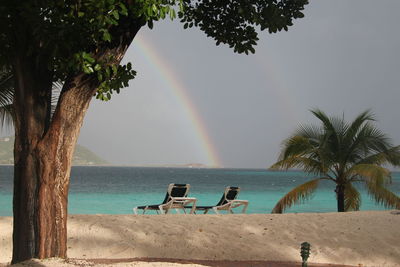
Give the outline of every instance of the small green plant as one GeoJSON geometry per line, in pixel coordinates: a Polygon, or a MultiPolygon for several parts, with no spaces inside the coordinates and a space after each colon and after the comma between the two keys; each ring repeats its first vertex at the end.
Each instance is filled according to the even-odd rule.
{"type": "Polygon", "coordinates": [[[307,261],[310,255],[310,249],[311,245],[307,242],[303,242],[301,245],[301,249],[300,254],[302,258],[302,267],[307,267],[307,261]]]}

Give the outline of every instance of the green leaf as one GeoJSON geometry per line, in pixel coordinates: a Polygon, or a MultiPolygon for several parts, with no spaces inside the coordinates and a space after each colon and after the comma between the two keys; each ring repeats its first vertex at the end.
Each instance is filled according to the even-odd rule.
{"type": "Polygon", "coordinates": [[[119,20],[119,14],[118,10],[113,10],[112,14],[116,20],[119,20]]]}
{"type": "Polygon", "coordinates": [[[82,55],[83,59],[84,59],[90,63],[94,63],[95,61],[95,59],[89,54],[85,52],[83,52],[82,55]]]}
{"type": "Polygon", "coordinates": [[[104,30],[103,35],[103,40],[106,41],[111,42],[111,36],[109,32],[107,31],[109,30],[104,30]]]}
{"type": "Polygon", "coordinates": [[[90,68],[84,65],[83,64],[82,68],[84,72],[84,73],[88,74],[93,73],[93,69],[90,68]]]}
{"type": "Polygon", "coordinates": [[[165,19],[166,16],[165,11],[163,8],[161,9],[160,10],[160,15],[161,19],[165,19]]]}
{"type": "Polygon", "coordinates": [[[152,29],[153,29],[153,21],[151,20],[150,19],[147,23],[149,28],[152,29]]]}
{"type": "Polygon", "coordinates": [[[170,13],[170,19],[172,20],[176,17],[176,13],[174,9],[171,9],[169,15],[170,13]]]}
{"type": "Polygon", "coordinates": [[[154,3],[152,6],[152,10],[154,13],[155,15],[158,11],[158,9],[156,5],[154,3]]]}
{"type": "Polygon", "coordinates": [[[111,75],[111,72],[109,67],[107,67],[106,70],[105,75],[106,73],[106,78],[109,79],[110,79],[111,75]]]}
{"type": "Polygon", "coordinates": [[[179,6],[179,10],[180,12],[184,12],[184,8],[183,3],[184,2],[180,1],[179,6]]]}
{"type": "Polygon", "coordinates": [[[97,63],[94,67],[95,72],[96,71],[99,71],[101,68],[102,67],[98,64],[97,63]]]}
{"type": "Polygon", "coordinates": [[[124,4],[123,3],[119,3],[120,8],[120,12],[122,15],[127,16],[128,14],[128,10],[124,4]]]}
{"type": "Polygon", "coordinates": [[[117,65],[112,65],[112,70],[114,74],[117,74],[118,73],[118,69],[117,65]]]}

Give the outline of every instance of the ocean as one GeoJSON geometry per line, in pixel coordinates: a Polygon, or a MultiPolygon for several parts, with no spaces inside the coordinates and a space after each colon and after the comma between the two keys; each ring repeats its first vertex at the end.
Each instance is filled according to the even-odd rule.
{"type": "MultiPolygon", "coordinates": [[[[277,201],[286,193],[296,186],[309,180],[313,177],[300,171],[274,172],[263,169],[226,169],[182,168],[124,167],[72,167],[68,209],[70,214],[131,214],[134,206],[150,204],[160,204],[163,200],[169,183],[187,183],[191,185],[189,196],[197,198],[197,205],[213,205],[218,202],[226,186],[239,186],[241,190],[238,199],[249,200],[248,213],[270,213],[277,201]]],[[[312,199],[304,203],[292,207],[286,212],[336,212],[336,201],[333,182],[323,181],[312,199]]],[[[12,216],[13,166],[0,166],[0,216],[12,216]]],[[[362,200],[361,210],[384,210],[383,206],[377,205],[368,195],[361,185],[357,185],[361,192],[362,200]]],[[[393,182],[388,188],[400,196],[400,173],[394,172],[393,177],[393,182]]]]}

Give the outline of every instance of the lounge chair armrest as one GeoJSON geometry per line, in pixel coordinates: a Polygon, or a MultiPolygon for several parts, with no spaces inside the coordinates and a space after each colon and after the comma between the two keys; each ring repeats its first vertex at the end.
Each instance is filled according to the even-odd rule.
{"type": "Polygon", "coordinates": [[[229,202],[233,204],[244,205],[248,205],[249,201],[245,200],[233,200],[229,202]]]}
{"type": "Polygon", "coordinates": [[[231,208],[235,208],[240,206],[243,205],[244,205],[243,210],[242,208],[242,213],[246,213],[247,208],[249,203],[249,201],[245,200],[232,200],[231,203],[231,208]]]}
{"type": "Polygon", "coordinates": [[[171,197],[171,200],[169,201],[173,201],[175,203],[184,203],[188,204],[192,203],[196,203],[197,199],[192,197],[171,197]]]}
{"type": "Polygon", "coordinates": [[[227,203],[223,205],[219,206],[213,207],[214,212],[217,214],[219,214],[218,210],[228,210],[231,214],[232,212],[233,214],[232,209],[243,205],[242,213],[245,213],[247,209],[249,202],[250,201],[244,200],[232,200],[227,203]]]}
{"type": "Polygon", "coordinates": [[[162,214],[167,213],[169,209],[183,209],[184,213],[185,211],[185,206],[186,206],[190,204],[191,205],[191,209],[190,214],[194,213],[197,199],[196,198],[188,197],[172,197],[170,201],[164,204],[160,205],[159,206],[159,210],[160,210],[162,214]]]}

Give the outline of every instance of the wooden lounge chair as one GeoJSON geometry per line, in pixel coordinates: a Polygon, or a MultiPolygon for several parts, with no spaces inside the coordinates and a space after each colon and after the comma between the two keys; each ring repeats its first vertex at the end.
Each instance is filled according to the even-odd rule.
{"type": "Polygon", "coordinates": [[[232,209],[236,208],[240,206],[243,206],[242,213],[245,213],[247,209],[248,205],[248,201],[246,200],[238,200],[236,199],[240,191],[240,187],[226,187],[224,193],[221,198],[219,202],[214,206],[196,206],[195,212],[198,211],[203,211],[205,215],[208,211],[212,209],[218,215],[220,210],[226,210],[230,213],[233,213],[232,209]]]}
{"type": "Polygon", "coordinates": [[[196,205],[196,199],[187,197],[190,188],[190,184],[169,184],[167,192],[163,202],[160,204],[141,206],[134,207],[133,210],[134,214],[138,214],[138,209],[142,209],[144,214],[148,210],[154,210],[158,213],[165,214],[171,209],[175,209],[178,214],[181,208],[186,214],[186,208],[191,208],[190,214],[194,213],[196,205]]]}

